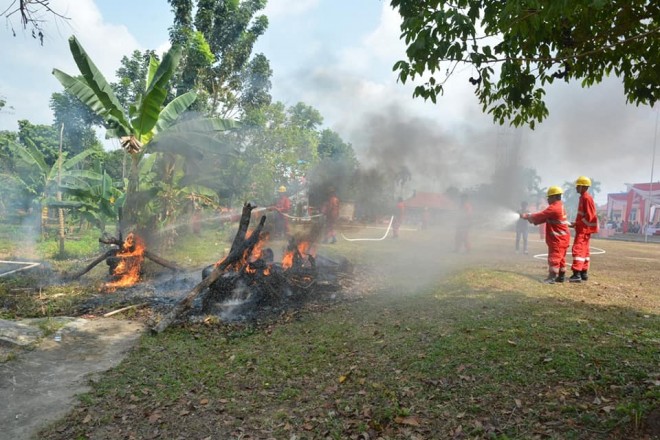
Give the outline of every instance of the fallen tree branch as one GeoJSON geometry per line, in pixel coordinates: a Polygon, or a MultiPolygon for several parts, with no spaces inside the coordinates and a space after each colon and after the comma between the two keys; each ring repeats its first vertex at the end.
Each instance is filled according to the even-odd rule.
{"type": "Polygon", "coordinates": [[[79,278],[83,275],[88,272],[97,265],[109,257],[113,256],[117,253],[118,249],[110,249],[103,254],[97,258],[85,268],[81,271],[69,277],[70,280],[75,280],[79,278]]]}
{"type": "Polygon", "coordinates": [[[174,271],[182,271],[183,269],[174,263],[166,260],[158,256],[147,250],[144,251],[144,256],[149,259],[158,264],[174,271]]]}

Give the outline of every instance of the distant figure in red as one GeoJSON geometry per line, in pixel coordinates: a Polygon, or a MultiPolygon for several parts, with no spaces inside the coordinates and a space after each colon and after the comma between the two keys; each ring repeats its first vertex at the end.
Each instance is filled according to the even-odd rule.
{"type": "Polygon", "coordinates": [[[545,223],[547,228],[546,235],[546,243],[548,247],[548,265],[549,269],[548,276],[543,282],[547,284],[553,284],[556,282],[564,282],[565,278],[565,260],[566,252],[570,244],[570,236],[567,218],[563,204],[561,200],[563,190],[557,186],[550,186],[547,192],[547,196],[548,206],[545,210],[531,214],[521,214],[521,218],[525,219],[536,225],[545,223]]]}
{"type": "Polygon", "coordinates": [[[329,188],[329,195],[328,199],[324,204],[322,208],[322,212],[325,216],[326,227],[325,236],[323,242],[332,244],[336,243],[336,224],[339,217],[339,200],[333,187],[329,188]]]}
{"type": "Polygon", "coordinates": [[[460,252],[463,247],[466,252],[470,252],[471,248],[469,237],[469,231],[471,227],[472,219],[472,207],[468,200],[467,194],[463,194],[461,197],[461,203],[459,208],[459,212],[455,238],[455,243],[454,252],[460,252]]]}
{"type": "Polygon", "coordinates": [[[399,229],[402,224],[404,220],[405,214],[405,206],[403,200],[403,198],[399,197],[398,200],[393,218],[392,229],[392,238],[396,240],[399,236],[399,229]]]}
{"type": "Polygon", "coordinates": [[[588,190],[591,185],[591,181],[588,177],[580,176],[576,181],[576,190],[580,195],[576,218],[570,226],[575,228],[575,235],[572,250],[572,255],[573,259],[571,268],[573,272],[572,276],[569,278],[569,282],[576,282],[587,281],[590,262],[590,240],[591,234],[598,232],[598,220],[596,206],[594,201],[588,190]]]}
{"type": "Polygon", "coordinates": [[[276,203],[275,208],[279,213],[277,222],[276,235],[286,236],[289,232],[289,224],[287,216],[291,208],[291,203],[290,199],[286,196],[286,187],[281,185],[278,189],[278,193],[280,194],[279,198],[276,203]]]}

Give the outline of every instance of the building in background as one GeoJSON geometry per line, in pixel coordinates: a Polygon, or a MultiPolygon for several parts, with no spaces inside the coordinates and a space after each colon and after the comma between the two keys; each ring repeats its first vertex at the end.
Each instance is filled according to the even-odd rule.
{"type": "Polygon", "coordinates": [[[607,218],[608,222],[614,222],[619,225],[622,232],[641,232],[647,227],[655,227],[655,225],[660,225],[660,203],[660,182],[655,182],[651,183],[642,183],[626,184],[627,192],[608,194],[607,209],[607,218]]]}

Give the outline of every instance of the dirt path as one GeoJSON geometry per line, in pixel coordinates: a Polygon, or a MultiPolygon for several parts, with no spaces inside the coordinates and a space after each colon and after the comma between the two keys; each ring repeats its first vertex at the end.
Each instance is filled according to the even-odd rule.
{"type": "Polygon", "coordinates": [[[42,340],[34,350],[23,352],[16,358],[0,365],[0,440],[20,440],[33,438],[39,429],[67,414],[73,407],[76,402],[74,396],[89,390],[88,381],[97,374],[107,370],[118,364],[139,338],[144,329],[143,325],[137,322],[111,319],[98,319],[94,320],[74,319],[63,328],[61,342],[55,342],[52,337],[42,340]]]}

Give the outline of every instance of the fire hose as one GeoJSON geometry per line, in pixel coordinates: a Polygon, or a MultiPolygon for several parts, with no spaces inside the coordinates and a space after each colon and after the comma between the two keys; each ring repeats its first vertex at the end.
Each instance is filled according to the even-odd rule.
{"type": "Polygon", "coordinates": [[[0,263],[5,264],[21,265],[25,267],[22,267],[6,272],[0,274],[0,277],[3,277],[7,275],[32,268],[40,265],[42,263],[36,262],[30,262],[12,261],[0,260],[0,263]]]}
{"type": "Polygon", "coordinates": [[[341,235],[343,239],[351,242],[358,241],[381,241],[387,238],[393,222],[394,216],[392,216],[389,223],[384,235],[380,238],[347,238],[342,232],[341,235]]]}

